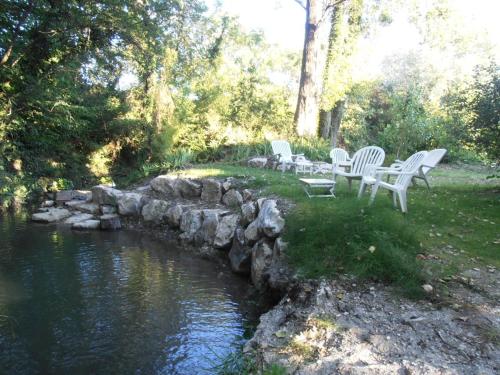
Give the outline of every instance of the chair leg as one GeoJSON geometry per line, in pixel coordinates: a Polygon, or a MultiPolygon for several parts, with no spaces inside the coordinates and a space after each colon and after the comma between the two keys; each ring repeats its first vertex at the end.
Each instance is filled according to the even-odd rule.
{"type": "Polygon", "coordinates": [[[362,181],[361,180],[360,187],[358,193],[358,199],[361,198],[364,193],[366,189],[366,184],[362,181]]]}
{"type": "Polygon", "coordinates": [[[423,179],[426,184],[429,191],[430,191],[430,186],[426,177],[426,175],[423,175],[423,179]]]}
{"type": "Polygon", "coordinates": [[[398,193],[401,206],[401,209],[403,213],[407,213],[407,206],[406,191],[402,191],[398,192],[398,193]]]}
{"type": "Polygon", "coordinates": [[[352,190],[352,179],[348,178],[349,192],[353,191],[352,190]]]}
{"type": "Polygon", "coordinates": [[[370,197],[369,203],[370,205],[372,204],[374,200],[379,187],[380,186],[376,183],[372,188],[372,191],[370,197]]]}
{"type": "Polygon", "coordinates": [[[396,192],[392,192],[393,204],[394,208],[398,208],[397,200],[397,196],[396,192]]]}

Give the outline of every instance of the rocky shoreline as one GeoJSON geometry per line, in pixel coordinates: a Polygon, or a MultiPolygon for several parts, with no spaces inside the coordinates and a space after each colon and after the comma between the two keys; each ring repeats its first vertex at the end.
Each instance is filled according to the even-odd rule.
{"type": "Polygon", "coordinates": [[[130,190],[120,190],[104,185],[95,186],[89,191],[70,190],[57,192],[42,204],[38,212],[32,215],[32,221],[47,223],[55,222],[69,225],[76,230],[119,230],[122,226],[152,228],[159,230],[171,230],[183,243],[201,248],[204,254],[225,253],[233,272],[249,276],[254,286],[261,292],[281,296],[286,292],[290,277],[290,273],[284,261],[283,253],[286,245],[281,236],[286,225],[280,206],[281,200],[255,197],[255,192],[245,188],[243,182],[231,178],[222,180],[212,179],[191,179],[168,175],[162,175],[153,179],[146,185],[130,190]]]}
{"type": "MultiPolygon", "coordinates": [[[[282,237],[285,227],[286,212],[291,204],[281,199],[258,197],[258,193],[245,188],[245,181],[233,179],[194,179],[165,175],[152,179],[149,184],[124,191],[101,185],[93,187],[90,191],[61,191],[50,197],[32,217],[35,221],[64,223],[77,230],[115,230],[121,227],[148,230],[157,235],[164,234],[177,239],[203,256],[225,262],[234,272],[247,277],[261,294],[274,297],[279,303],[262,316],[253,338],[246,344],[244,352],[253,358],[258,368],[264,369],[273,364],[281,364],[292,374],[496,374],[500,372],[500,351],[499,346],[500,316],[498,276],[489,283],[488,293],[467,289],[460,304],[424,301],[411,301],[399,296],[388,287],[380,284],[360,283],[345,275],[329,281],[297,281],[285,260],[286,244],[282,237]]],[[[459,290],[450,288],[450,295],[459,290]]]]}

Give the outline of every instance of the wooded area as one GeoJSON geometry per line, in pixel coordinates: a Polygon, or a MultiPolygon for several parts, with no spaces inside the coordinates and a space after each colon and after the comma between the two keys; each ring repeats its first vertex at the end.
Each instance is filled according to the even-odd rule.
{"type": "Polygon", "coordinates": [[[136,173],[145,174],[151,169],[170,169],[188,162],[218,160],[235,154],[239,157],[265,152],[269,139],[281,137],[299,141],[304,150],[326,158],[331,144],[353,149],[369,144],[377,144],[395,156],[403,157],[417,150],[439,147],[447,148],[451,159],[499,162],[500,74],[492,46],[462,25],[447,2],[435,0],[429,8],[420,7],[418,1],[405,2],[411,21],[421,31],[422,41],[419,50],[391,57],[384,63],[385,75],[376,79],[354,79],[358,42],[391,23],[391,14],[402,6],[399,0],[296,1],[304,7],[305,41],[302,53],[284,50],[268,43],[262,33],[244,31],[236,19],[216,11],[210,12],[202,0],[156,0],[142,1],[106,0],[87,2],[43,0],[3,0],[0,6],[0,200],[4,206],[23,199],[35,190],[87,185],[136,173]],[[460,63],[469,56],[475,56],[476,66],[473,74],[464,75],[460,63]],[[450,58],[438,69],[427,57],[444,50],[450,58]],[[129,85],[123,84],[123,76],[134,77],[129,85]],[[275,79],[278,74],[286,78],[285,82],[275,79]]]}

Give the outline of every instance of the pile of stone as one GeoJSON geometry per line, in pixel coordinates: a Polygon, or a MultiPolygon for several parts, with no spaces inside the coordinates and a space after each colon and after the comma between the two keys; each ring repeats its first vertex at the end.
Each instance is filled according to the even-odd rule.
{"type": "Polygon", "coordinates": [[[286,288],[288,271],[282,259],[285,244],[281,238],[285,223],[276,200],[261,198],[255,200],[251,191],[239,188],[236,180],[230,178],[223,180],[208,178],[199,180],[166,175],[155,177],[147,186],[130,191],[123,191],[104,185],[94,186],[90,192],[74,191],[62,191],[57,193],[54,200],[44,202],[38,212],[31,217],[35,221],[47,223],[58,222],[70,225],[74,229],[91,229],[114,230],[121,228],[124,217],[152,226],[166,226],[177,231],[180,239],[197,246],[207,246],[227,252],[232,270],[238,273],[250,275],[254,284],[258,289],[263,290],[269,287],[274,290],[282,291],[286,288]]]}

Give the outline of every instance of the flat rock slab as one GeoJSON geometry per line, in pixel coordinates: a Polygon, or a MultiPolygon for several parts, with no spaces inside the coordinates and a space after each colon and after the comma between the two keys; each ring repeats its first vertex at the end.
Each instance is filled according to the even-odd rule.
{"type": "Polygon", "coordinates": [[[92,230],[99,229],[100,227],[100,220],[90,219],[92,220],[88,220],[77,222],[72,225],[72,229],[83,230],[92,230]]]}
{"type": "Polygon", "coordinates": [[[94,215],[87,213],[82,213],[71,216],[64,221],[65,224],[72,224],[83,221],[89,220],[94,218],[94,215]]]}
{"type": "Polygon", "coordinates": [[[36,222],[47,223],[57,222],[62,220],[72,215],[69,210],[61,208],[49,208],[46,212],[42,212],[36,213],[32,215],[32,220],[36,222]]]}
{"type": "Polygon", "coordinates": [[[80,202],[80,204],[74,205],[72,207],[86,213],[95,214],[99,214],[100,210],[98,205],[94,203],[84,203],[80,202]]]}

